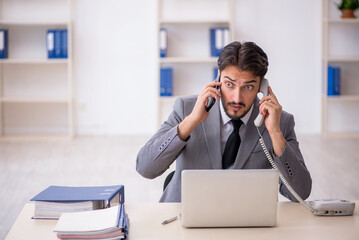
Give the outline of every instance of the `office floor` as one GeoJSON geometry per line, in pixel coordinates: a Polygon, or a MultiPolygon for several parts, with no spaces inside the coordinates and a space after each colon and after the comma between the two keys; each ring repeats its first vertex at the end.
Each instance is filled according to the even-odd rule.
{"type": "MultiPolygon", "coordinates": [[[[1,208],[0,215],[0,239],[4,239],[11,226],[25,203],[39,192],[50,185],[72,185],[76,186],[121,184],[125,185],[126,202],[157,202],[162,192],[162,186],[166,173],[157,179],[149,180],[143,178],[135,171],[135,165],[137,152],[150,136],[125,137],[81,137],[70,140],[36,141],[22,141],[0,142],[0,204],[1,208]]],[[[359,199],[359,189],[357,185],[359,178],[359,157],[357,150],[359,143],[359,138],[324,138],[320,136],[312,136],[304,135],[298,137],[304,158],[312,176],[313,182],[312,194],[308,199],[332,198],[359,199]]],[[[280,197],[280,201],[286,199],[280,197]]]]}

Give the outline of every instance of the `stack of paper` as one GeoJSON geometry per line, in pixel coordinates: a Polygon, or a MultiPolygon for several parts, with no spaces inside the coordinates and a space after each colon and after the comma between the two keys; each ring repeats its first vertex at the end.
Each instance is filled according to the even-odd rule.
{"type": "Polygon", "coordinates": [[[63,213],[60,218],[54,230],[57,234],[58,239],[123,239],[127,237],[129,220],[127,215],[123,204],[113,207],[105,209],[90,211],[71,213],[63,213]]]}
{"type": "Polygon", "coordinates": [[[114,186],[106,186],[84,187],[73,187],[55,186],[51,186],[32,198],[31,201],[35,201],[35,209],[34,218],[57,219],[60,217],[61,213],[68,212],[73,212],[86,211],[104,208],[124,203],[124,185],[116,185],[114,186]]]}

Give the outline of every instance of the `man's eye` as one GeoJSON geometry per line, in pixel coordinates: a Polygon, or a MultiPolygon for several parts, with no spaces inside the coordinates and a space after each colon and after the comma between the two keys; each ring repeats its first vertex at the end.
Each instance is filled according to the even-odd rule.
{"type": "Polygon", "coordinates": [[[252,90],[253,88],[253,86],[252,85],[249,85],[245,86],[245,89],[248,90],[252,90]]]}
{"type": "Polygon", "coordinates": [[[231,82],[227,82],[225,83],[227,87],[232,87],[233,85],[231,82]]]}

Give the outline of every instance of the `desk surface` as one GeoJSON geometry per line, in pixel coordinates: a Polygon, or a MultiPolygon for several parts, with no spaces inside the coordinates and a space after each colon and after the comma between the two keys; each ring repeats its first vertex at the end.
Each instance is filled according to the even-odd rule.
{"type": "MultiPolygon", "coordinates": [[[[268,240],[273,239],[324,239],[328,240],[332,239],[355,240],[359,239],[359,201],[356,201],[356,208],[353,216],[329,217],[320,217],[311,215],[311,213],[298,203],[286,202],[278,202],[278,209],[277,226],[269,228],[211,228],[189,229],[182,227],[179,220],[165,225],[160,224],[164,220],[180,214],[180,203],[146,203],[142,204],[126,203],[126,210],[131,220],[129,238],[130,240],[145,239],[237,239],[240,237],[243,239],[264,239],[268,240]]],[[[56,220],[37,220],[31,219],[34,212],[34,203],[26,203],[7,236],[6,240],[33,239],[56,239],[56,235],[53,230],[57,222],[56,220]]]]}

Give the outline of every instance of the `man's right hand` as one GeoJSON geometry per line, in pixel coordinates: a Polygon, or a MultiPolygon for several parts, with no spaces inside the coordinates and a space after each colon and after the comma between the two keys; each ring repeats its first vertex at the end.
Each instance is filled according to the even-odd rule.
{"type": "Polygon", "coordinates": [[[208,98],[212,96],[213,97],[218,101],[221,96],[221,95],[220,91],[215,88],[215,86],[221,86],[221,82],[218,82],[214,81],[213,83],[207,84],[198,97],[195,105],[190,115],[189,115],[179,124],[178,129],[178,134],[181,140],[185,141],[189,137],[191,133],[198,124],[203,121],[207,118],[209,114],[210,113],[206,111],[206,103],[208,102],[208,98]]]}

